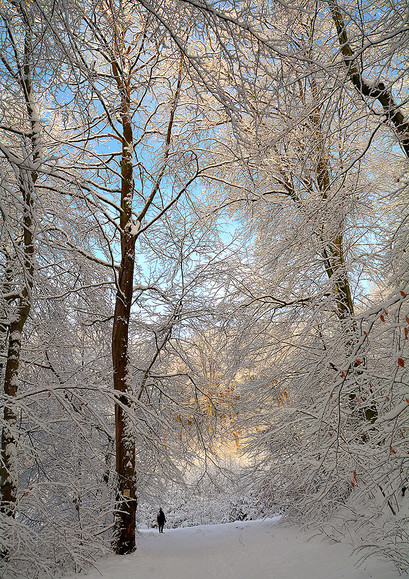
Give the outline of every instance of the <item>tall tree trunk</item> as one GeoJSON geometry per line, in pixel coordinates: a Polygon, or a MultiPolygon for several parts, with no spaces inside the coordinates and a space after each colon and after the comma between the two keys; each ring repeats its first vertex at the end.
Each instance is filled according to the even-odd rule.
{"type": "Polygon", "coordinates": [[[132,386],[129,365],[129,325],[132,299],[135,255],[135,236],[132,232],[132,207],[134,183],[133,178],[133,140],[129,80],[114,61],[112,67],[121,97],[122,143],[121,168],[121,207],[120,224],[121,246],[121,260],[118,277],[112,339],[113,380],[117,398],[115,406],[116,454],[116,470],[117,478],[114,547],[117,554],[126,554],[135,550],[136,512],[137,502],[135,484],[135,440],[133,422],[132,386]]]}
{"type": "Polygon", "coordinates": [[[0,468],[1,478],[1,511],[10,517],[14,517],[16,508],[18,476],[17,469],[17,435],[16,431],[17,421],[17,412],[12,400],[16,397],[18,388],[18,375],[21,345],[21,330],[24,324],[24,313],[17,314],[18,319],[10,325],[10,333],[7,354],[7,359],[4,383],[4,392],[6,401],[3,412],[4,419],[1,440],[1,464],[0,468]]]}
{"type": "MultiPolygon", "coordinates": [[[[341,324],[344,342],[345,356],[350,358],[353,348],[354,342],[358,337],[358,331],[354,315],[354,305],[344,257],[343,242],[343,222],[337,232],[331,236],[328,242],[325,238],[323,225],[321,241],[323,245],[322,252],[326,274],[333,284],[337,309],[337,316],[341,324]]],[[[317,105],[311,116],[312,123],[315,127],[318,140],[318,150],[319,156],[316,171],[317,183],[322,199],[327,201],[331,186],[329,159],[325,149],[320,110],[317,105]]],[[[363,414],[364,418],[369,421],[374,421],[378,414],[375,404],[369,404],[363,414]]],[[[354,391],[349,394],[350,405],[352,409],[356,406],[357,393],[354,391]]],[[[314,97],[317,103],[319,98],[314,79],[312,79],[312,86],[314,97]]],[[[362,366],[358,367],[354,361],[354,367],[358,373],[362,372],[362,366]]]]}
{"type": "MultiPolygon", "coordinates": [[[[337,315],[340,321],[344,323],[350,321],[349,328],[345,329],[349,333],[354,332],[352,317],[354,314],[354,309],[348,274],[345,264],[343,245],[343,222],[341,222],[337,232],[331,236],[328,241],[323,234],[321,240],[323,244],[322,251],[325,269],[329,279],[333,282],[333,286],[337,307],[337,315]]],[[[315,135],[317,143],[317,151],[318,157],[316,169],[316,176],[318,188],[323,201],[327,202],[331,187],[330,169],[328,155],[326,150],[322,126],[321,114],[319,104],[314,109],[310,116],[311,121],[315,131],[315,135]]],[[[319,100],[319,94],[314,77],[311,77],[311,85],[314,99],[318,104],[319,100]]]]}
{"type": "MultiPolygon", "coordinates": [[[[158,191],[167,165],[175,113],[181,88],[183,58],[180,62],[174,99],[167,128],[163,162],[153,187],[134,223],[132,217],[132,208],[134,188],[133,169],[133,142],[131,96],[131,77],[125,72],[126,66],[121,59],[126,52],[123,40],[116,38],[116,56],[121,63],[121,67],[113,58],[112,69],[121,98],[122,144],[121,167],[121,207],[120,224],[121,246],[121,262],[118,275],[112,339],[113,379],[117,400],[115,407],[117,493],[114,538],[113,544],[117,554],[126,554],[132,552],[135,548],[136,513],[137,501],[135,483],[135,458],[134,411],[133,394],[129,364],[129,324],[132,304],[135,255],[135,244],[141,229],[142,223],[158,191]]],[[[177,198],[168,205],[168,209],[177,198]]]]}
{"type": "Polygon", "coordinates": [[[4,392],[6,400],[4,408],[4,421],[1,442],[1,464],[0,468],[1,478],[1,510],[9,516],[14,516],[17,497],[17,439],[16,432],[17,414],[13,401],[18,391],[18,379],[23,329],[31,308],[31,295],[34,278],[34,251],[33,212],[34,208],[33,191],[29,189],[34,186],[36,175],[25,175],[26,179],[22,179],[21,191],[24,202],[23,233],[23,273],[24,285],[21,291],[18,304],[11,316],[11,322],[9,328],[7,355],[4,380],[4,392]]]}
{"type": "MultiPolygon", "coordinates": [[[[21,274],[23,286],[13,297],[17,302],[16,306],[10,304],[9,314],[11,319],[9,327],[7,353],[4,377],[4,384],[5,404],[3,414],[4,420],[1,439],[1,454],[0,477],[1,501],[0,508],[2,512],[11,517],[15,516],[16,510],[18,483],[17,460],[17,411],[14,403],[18,390],[18,380],[23,329],[31,309],[31,298],[34,279],[34,258],[35,246],[34,223],[35,186],[38,175],[35,170],[24,168],[24,159],[19,165],[14,167],[19,179],[19,187],[23,204],[22,227],[23,231],[22,240],[20,245],[22,256],[22,270],[21,274]]],[[[25,36],[22,63],[17,63],[18,75],[16,75],[23,93],[29,122],[31,126],[31,159],[34,166],[38,163],[40,156],[40,126],[35,104],[33,100],[31,76],[32,72],[31,66],[32,52],[29,23],[25,14],[22,15],[27,29],[25,36]]]]}

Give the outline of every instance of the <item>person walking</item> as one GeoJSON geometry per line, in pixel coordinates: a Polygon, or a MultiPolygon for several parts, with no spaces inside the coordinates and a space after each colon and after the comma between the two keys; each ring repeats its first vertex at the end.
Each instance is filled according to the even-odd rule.
{"type": "Polygon", "coordinates": [[[165,525],[166,519],[163,511],[161,507],[157,516],[157,521],[158,525],[159,533],[163,533],[164,523],[165,525]]]}

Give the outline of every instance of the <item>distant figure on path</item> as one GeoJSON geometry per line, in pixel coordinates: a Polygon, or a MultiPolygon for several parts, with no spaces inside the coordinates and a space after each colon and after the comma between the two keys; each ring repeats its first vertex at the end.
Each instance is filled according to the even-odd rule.
{"type": "Polygon", "coordinates": [[[163,528],[166,521],[166,519],[163,511],[161,507],[157,516],[157,520],[159,531],[159,533],[163,533],[163,528]]]}

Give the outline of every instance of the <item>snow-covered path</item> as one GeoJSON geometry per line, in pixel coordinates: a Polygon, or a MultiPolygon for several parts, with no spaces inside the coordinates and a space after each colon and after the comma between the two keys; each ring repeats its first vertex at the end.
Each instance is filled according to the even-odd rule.
{"type": "Polygon", "coordinates": [[[138,533],[138,548],[136,553],[123,557],[112,557],[98,563],[98,570],[92,570],[87,578],[131,579],[308,579],[394,579],[400,576],[383,561],[371,561],[358,570],[354,565],[357,561],[348,546],[323,542],[318,538],[310,538],[293,527],[277,525],[278,519],[268,519],[264,521],[244,522],[167,530],[162,534],[152,530],[138,533]]]}

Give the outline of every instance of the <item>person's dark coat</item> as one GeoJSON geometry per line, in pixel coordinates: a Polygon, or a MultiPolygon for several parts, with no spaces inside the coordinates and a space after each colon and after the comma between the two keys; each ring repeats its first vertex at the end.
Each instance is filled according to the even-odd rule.
{"type": "Polygon", "coordinates": [[[166,519],[163,511],[161,507],[157,516],[157,521],[158,525],[159,533],[163,533],[163,528],[166,521],[166,519]]]}

